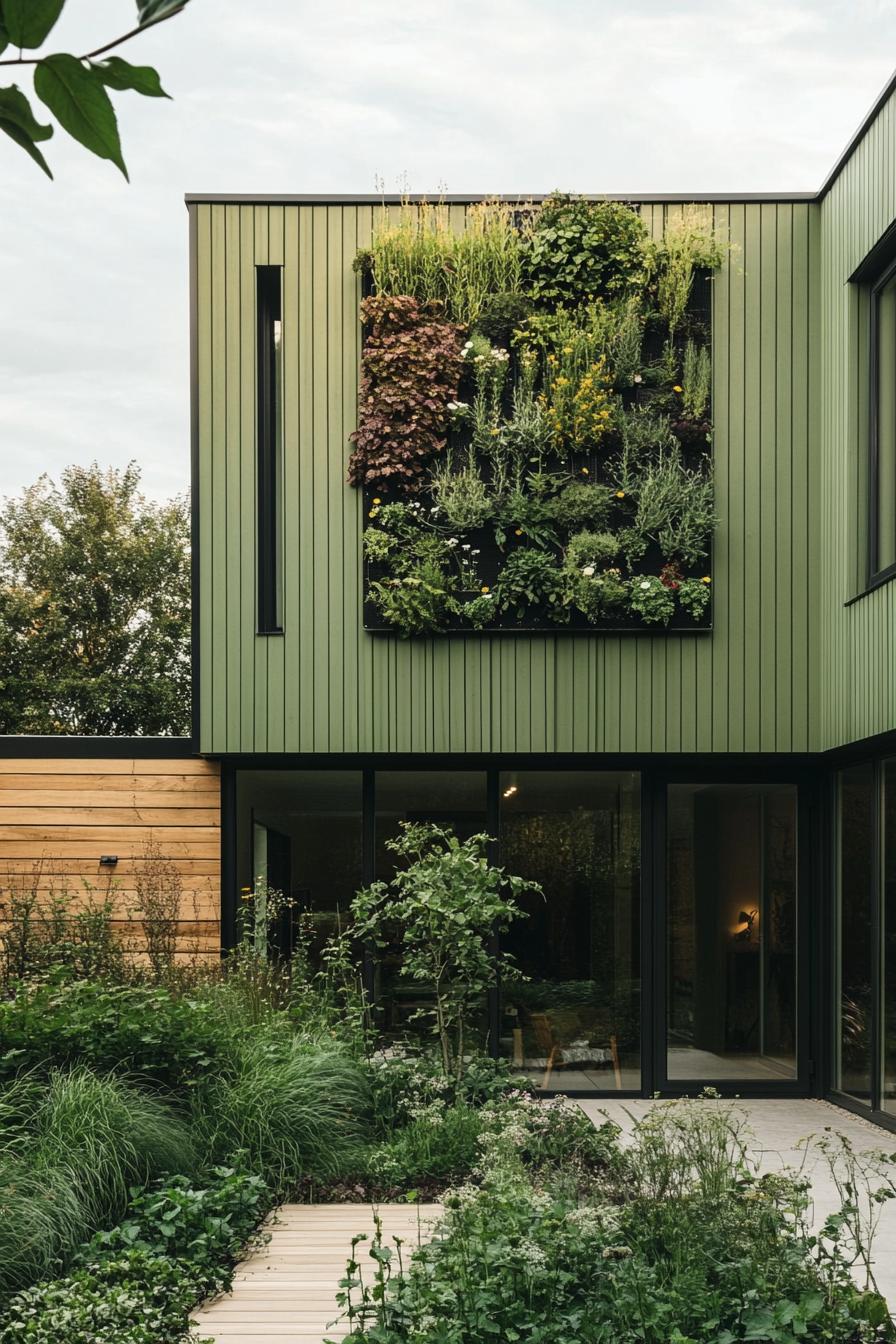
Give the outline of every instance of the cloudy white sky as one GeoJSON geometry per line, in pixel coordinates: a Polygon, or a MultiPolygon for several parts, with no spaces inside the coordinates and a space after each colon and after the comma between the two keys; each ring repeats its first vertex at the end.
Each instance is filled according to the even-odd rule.
{"type": "MultiPolygon", "coordinates": [[[[413,0],[192,0],[185,12],[122,50],[131,61],[156,64],[174,103],[115,94],[131,184],[60,134],[45,147],[57,179],[51,184],[13,144],[0,135],[0,297],[0,495],[13,493],[45,471],[55,475],[68,463],[140,461],[147,492],[160,497],[185,489],[188,481],[187,237],[183,192],[371,192],[377,178],[418,191],[535,193],[559,187],[582,192],[812,190],[819,184],[896,65],[896,0],[413,0]]],[[[60,50],[85,50],[131,25],[130,0],[69,0],[51,45],[60,50]]]]}

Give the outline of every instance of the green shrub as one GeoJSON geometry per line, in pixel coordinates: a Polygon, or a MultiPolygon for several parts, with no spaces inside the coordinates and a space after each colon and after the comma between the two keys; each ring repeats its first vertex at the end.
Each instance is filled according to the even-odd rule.
{"type": "Polygon", "coordinates": [[[12,1079],[18,1072],[84,1063],[101,1073],[117,1069],[181,1093],[196,1087],[204,1075],[219,1071],[230,1052],[235,1029],[221,1018],[216,987],[179,997],[160,987],[107,985],[101,982],[78,982],[19,988],[12,999],[0,1000],[0,1083],[12,1079]]]}
{"type": "Polygon", "coordinates": [[[579,573],[571,576],[571,582],[567,592],[567,600],[574,607],[593,620],[618,614],[626,607],[629,594],[628,582],[622,579],[620,572],[617,568],[610,568],[588,575],[579,573]]]}
{"type": "Polygon", "coordinates": [[[675,608],[674,593],[657,575],[635,575],[629,580],[628,589],[630,610],[641,617],[646,623],[667,623],[674,613],[675,608]]]}
{"type": "Polygon", "coordinates": [[[612,505],[612,494],[606,487],[579,482],[572,482],[563,488],[552,502],[552,513],[559,527],[568,532],[584,528],[600,530],[609,519],[612,505]]]}
{"type": "Polygon", "coordinates": [[[476,324],[476,330],[486,337],[492,344],[508,346],[514,331],[524,322],[531,312],[532,304],[529,298],[517,292],[501,292],[486,296],[482,302],[476,324]]]}
{"type": "Polygon", "coordinates": [[[595,1130],[575,1106],[529,1100],[497,1107],[484,1141],[480,1186],[465,1186],[445,1198],[446,1214],[434,1238],[417,1251],[401,1276],[391,1272],[397,1260],[378,1232],[370,1251],[373,1277],[366,1275],[357,1245],[342,1297],[357,1340],[370,1344],[479,1344],[484,1340],[538,1340],[540,1344],[711,1344],[751,1340],[785,1344],[892,1340],[894,1327],[878,1293],[858,1291],[850,1276],[850,1249],[839,1244],[836,1216],[820,1238],[808,1233],[806,1182],[786,1173],[760,1177],[748,1159],[743,1121],[733,1108],[700,1102],[669,1103],[636,1124],[632,1142],[620,1148],[616,1126],[595,1130]]]}
{"type": "Polygon", "coordinates": [[[496,605],[493,594],[486,592],[465,602],[460,609],[460,614],[476,629],[484,629],[493,623],[496,615],[496,605]]]}
{"type": "Polygon", "coordinates": [[[88,1263],[101,1255],[116,1257],[134,1249],[149,1255],[164,1255],[201,1266],[214,1265],[224,1257],[236,1258],[256,1227],[271,1197],[262,1178],[234,1168],[212,1168],[203,1182],[194,1182],[184,1175],[139,1191],[133,1196],[124,1219],[111,1230],[98,1233],[80,1257],[81,1262],[88,1263]]]}
{"type": "Polygon", "coordinates": [[[554,608],[559,610],[563,588],[563,574],[553,555],[540,549],[521,547],[509,555],[499,574],[495,590],[498,606],[503,611],[513,611],[518,620],[522,620],[530,608],[554,608]]]}
{"type": "Polygon", "coordinates": [[[646,226],[639,215],[628,206],[614,201],[592,202],[563,193],[556,193],[546,200],[534,219],[532,230],[523,254],[524,286],[537,302],[566,305],[573,308],[596,297],[613,297],[641,287],[646,279],[648,254],[646,226]]]}
{"type": "Polygon", "coordinates": [[[226,1162],[243,1152],[246,1165],[281,1193],[304,1176],[329,1177],[344,1171],[356,1157],[364,1137],[370,1102],[369,1084],[360,1063],[345,1051],[284,1034],[270,1034],[246,1042],[235,1059],[233,1074],[212,1080],[196,1100],[195,1120],[208,1152],[217,1160],[226,1162]]]}
{"type": "Polygon", "coordinates": [[[604,568],[618,555],[620,547],[618,538],[614,534],[607,532],[580,531],[572,536],[567,543],[564,557],[567,567],[579,572],[590,568],[592,572],[604,568]]]}
{"type": "Polygon", "coordinates": [[[683,610],[687,611],[694,619],[699,620],[703,617],[709,605],[711,598],[711,581],[709,575],[697,579],[693,578],[682,580],[679,584],[677,594],[679,602],[683,610]]]}
{"type": "Polygon", "coordinates": [[[411,1185],[433,1179],[459,1180],[467,1176],[476,1159],[478,1143],[483,1124],[481,1113],[462,1100],[446,1106],[443,1102],[433,1101],[419,1108],[406,1125],[384,1142],[371,1149],[365,1168],[365,1175],[375,1185],[411,1185]]]}
{"type": "Polygon", "coordinates": [[[459,607],[455,596],[458,586],[458,576],[431,559],[416,563],[399,576],[372,583],[368,591],[369,598],[387,623],[395,627],[404,636],[442,629],[459,607]]]}
{"type": "Polygon", "coordinates": [[[176,1261],[132,1251],[117,1258],[79,1269],[66,1277],[46,1282],[15,1295],[0,1325],[0,1344],[61,1344],[113,1344],[182,1344],[187,1338],[188,1313],[204,1295],[205,1282],[176,1261]]]}

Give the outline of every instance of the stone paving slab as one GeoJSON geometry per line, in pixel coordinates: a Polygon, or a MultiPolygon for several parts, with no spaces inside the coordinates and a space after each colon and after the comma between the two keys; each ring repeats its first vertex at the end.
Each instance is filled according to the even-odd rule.
{"type": "MultiPolygon", "coordinates": [[[[807,1157],[798,1147],[799,1141],[813,1134],[820,1135],[828,1128],[847,1137],[857,1152],[874,1150],[888,1154],[896,1153],[896,1135],[850,1112],[824,1101],[789,1099],[763,1099],[759,1100],[739,1100],[734,1104],[747,1115],[749,1125],[755,1137],[761,1171],[775,1171],[787,1166],[800,1168],[811,1178],[813,1194],[813,1226],[818,1226],[840,1206],[836,1189],[821,1155],[816,1152],[807,1157]]],[[[892,1308],[896,1309],[896,1199],[885,1204],[874,1244],[874,1273],[881,1291],[887,1298],[892,1308]]],[[[639,1118],[658,1102],[645,1099],[581,1099],[576,1102],[596,1124],[606,1117],[620,1125],[624,1134],[631,1131],[632,1117],[639,1118]]]]}

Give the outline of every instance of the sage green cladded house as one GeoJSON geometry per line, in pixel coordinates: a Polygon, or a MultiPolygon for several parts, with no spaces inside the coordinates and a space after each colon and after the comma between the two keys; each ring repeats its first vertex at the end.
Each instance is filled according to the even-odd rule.
{"type": "MultiPolygon", "coordinates": [[[[381,612],[404,582],[363,561],[365,527],[404,561],[384,532],[409,506],[379,515],[395,497],[346,483],[366,339],[358,305],[376,287],[353,264],[386,221],[400,228],[421,204],[374,198],[190,196],[195,557],[196,749],[223,764],[223,925],[232,931],[238,892],[261,877],[291,893],[323,933],[360,884],[390,872],[387,842],[402,821],[429,818],[492,835],[499,862],[543,884],[511,946],[526,977],[493,997],[483,1022],[492,1048],[546,1087],[581,1093],[677,1093],[710,1085],[749,1096],[826,1095],[896,1122],[896,307],[896,94],[892,83],[816,195],[629,198],[653,240],[683,235],[698,206],[720,248],[716,269],[695,273],[711,360],[712,461],[716,516],[710,552],[686,580],[676,565],[626,580],[614,566],[602,574],[671,604],[670,590],[712,581],[712,609],[664,619],[491,620],[507,574],[467,596],[467,605],[421,634],[390,629],[381,612]]],[[[421,1000],[385,963],[369,968],[385,1024],[398,1029],[421,1000]]],[[[453,196],[439,210],[438,229],[464,236],[478,206],[453,196]]]]}

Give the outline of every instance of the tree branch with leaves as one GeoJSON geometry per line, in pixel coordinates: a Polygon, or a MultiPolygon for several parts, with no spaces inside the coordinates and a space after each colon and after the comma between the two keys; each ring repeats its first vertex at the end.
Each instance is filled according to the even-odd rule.
{"type": "MultiPolygon", "coordinates": [[[[108,91],[133,91],[148,97],[170,97],[162,88],[158,72],[153,67],[133,65],[120,57],[106,54],[151,28],[174,17],[184,9],[189,0],[137,0],[137,25],[80,56],[69,53],[27,54],[40,52],[62,14],[67,0],[0,0],[0,66],[34,67],[33,84],[35,97],[49,110],[63,130],[97,156],[112,161],[128,179],[122,152],[116,116],[108,91]],[[11,49],[18,49],[18,56],[1,56],[11,49]]],[[[25,93],[15,84],[0,88],[0,129],[25,151],[51,179],[52,173],[39,145],[54,136],[54,126],[39,122],[25,93]]]]}

